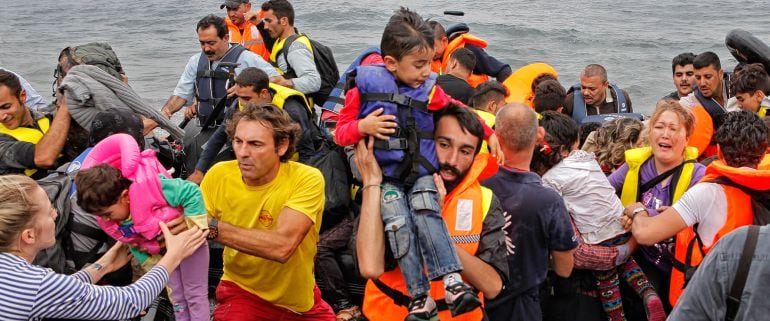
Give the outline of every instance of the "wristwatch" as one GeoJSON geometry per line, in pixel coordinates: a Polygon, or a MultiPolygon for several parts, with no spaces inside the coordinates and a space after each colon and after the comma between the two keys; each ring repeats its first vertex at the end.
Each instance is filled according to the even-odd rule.
{"type": "Polygon", "coordinates": [[[633,210],[632,213],[631,218],[633,219],[637,214],[641,212],[645,212],[647,211],[646,207],[642,206],[643,207],[639,207],[633,210]]]}
{"type": "Polygon", "coordinates": [[[215,240],[218,236],[218,220],[216,219],[211,219],[208,224],[209,235],[208,233],[207,238],[209,240],[215,240]]]}

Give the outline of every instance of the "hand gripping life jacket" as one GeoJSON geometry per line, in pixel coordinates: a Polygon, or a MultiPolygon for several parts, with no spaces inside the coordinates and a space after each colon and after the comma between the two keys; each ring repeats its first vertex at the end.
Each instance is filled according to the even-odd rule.
{"type": "Polygon", "coordinates": [[[322,108],[338,114],[345,103],[345,88],[348,82],[348,79],[365,58],[372,54],[381,54],[379,47],[370,47],[362,52],[347,68],[340,77],[334,88],[332,90],[322,108]]]}
{"type": "MultiPolygon", "coordinates": [[[[50,127],[50,120],[46,117],[42,117],[36,121],[39,129],[19,126],[15,129],[9,129],[0,123],[0,133],[11,136],[19,141],[35,144],[37,144],[47,132],[50,127]]],[[[24,173],[28,176],[34,175],[38,170],[33,168],[31,169],[25,169],[24,173]]]]}
{"type": "Polygon", "coordinates": [[[391,135],[387,141],[381,140],[375,141],[375,157],[382,168],[385,179],[410,185],[420,177],[434,173],[438,167],[435,149],[433,113],[427,109],[434,90],[437,75],[433,72],[426,81],[416,89],[408,86],[398,85],[395,77],[382,65],[371,65],[357,67],[355,78],[355,84],[360,93],[361,106],[357,119],[362,119],[379,108],[384,108],[383,115],[395,115],[398,126],[395,134],[391,135]]]}
{"type": "Polygon", "coordinates": [[[160,246],[156,238],[161,233],[159,222],[167,222],[182,215],[181,210],[170,206],[163,195],[159,175],[170,176],[155,156],[155,151],[150,149],[140,152],[138,145],[132,136],[125,134],[116,134],[108,137],[96,144],[83,162],[82,169],[86,169],[102,163],[109,164],[121,170],[122,175],[133,182],[129,187],[130,211],[133,225],[121,227],[120,222],[97,217],[100,227],[109,235],[115,239],[138,248],[146,248],[148,253],[155,254],[160,253],[160,246]]]}
{"type": "MultiPolygon", "coordinates": [[[[220,63],[216,68],[211,69],[211,63],[205,54],[201,53],[197,66],[197,70],[195,86],[198,103],[198,110],[197,115],[202,124],[212,114],[219,101],[226,98],[226,94],[229,76],[229,69],[222,67],[220,63]]],[[[236,44],[231,46],[221,59],[218,62],[236,63],[241,54],[247,50],[242,45],[236,44]]],[[[221,112],[220,115],[215,115],[216,121],[220,121],[223,116],[221,112]]]]}
{"type": "MultiPolygon", "coordinates": [[[[625,151],[625,159],[628,169],[622,188],[621,199],[623,206],[627,206],[632,203],[640,201],[642,192],[640,188],[645,182],[641,182],[640,170],[641,166],[649,159],[653,156],[651,147],[642,147],[625,151]]],[[[674,186],[674,188],[669,188],[670,194],[671,204],[675,203],[684,193],[688,189],[692,179],[698,152],[696,148],[692,147],[686,147],[684,151],[684,162],[671,176],[670,186],[674,186]]]]}
{"type": "MultiPolygon", "coordinates": [[[[754,214],[750,196],[736,187],[720,184],[724,190],[727,201],[727,217],[725,223],[716,234],[711,245],[705,247],[697,232],[697,226],[689,227],[679,232],[676,236],[674,267],[672,270],[669,296],[672,307],[677,301],[687,284],[704,257],[721,237],[739,227],[753,224],[754,214]]],[[[751,189],[762,191],[770,190],[770,170],[728,167],[722,160],[717,160],[707,167],[705,176],[700,182],[712,181],[720,177],[724,177],[741,186],[751,189]]]]}
{"type": "MultiPolygon", "coordinates": [[[[588,117],[586,103],[581,91],[581,84],[576,84],[571,87],[568,92],[573,92],[573,109],[571,117],[579,124],[583,123],[584,118],[588,117]]],[[[628,106],[622,90],[616,85],[610,83],[609,88],[615,93],[616,113],[627,114],[634,114],[629,112],[628,106]]],[[[639,116],[634,116],[637,118],[642,118],[640,114],[639,116]]]]}
{"type": "Polygon", "coordinates": [[[270,59],[270,53],[266,47],[257,25],[249,21],[244,21],[244,28],[242,34],[239,27],[235,25],[229,17],[224,18],[229,31],[229,41],[232,43],[236,43],[241,45],[250,51],[260,56],[267,61],[270,59]]]}
{"type": "MultiPolygon", "coordinates": [[[[491,190],[479,184],[479,180],[493,175],[497,170],[497,165],[488,154],[478,154],[466,176],[454,190],[447,195],[441,212],[448,229],[449,234],[454,243],[473,256],[478,250],[484,220],[490,209],[493,194],[491,190]]],[[[365,288],[363,307],[363,311],[367,318],[372,321],[404,320],[408,312],[407,307],[410,299],[406,293],[406,285],[400,270],[396,269],[385,272],[377,279],[368,281],[365,288]]],[[[437,303],[439,320],[460,320],[475,321],[484,319],[480,308],[453,318],[444,299],[445,292],[442,280],[430,282],[430,295],[437,303]]],[[[483,295],[479,295],[483,302],[483,295]]]]}
{"type": "Polygon", "coordinates": [[[696,86],[693,93],[699,104],[695,106],[691,109],[695,120],[695,129],[689,140],[689,145],[698,148],[704,159],[712,156],[717,155],[716,143],[714,141],[714,134],[722,123],[722,119],[726,113],[726,109],[720,105],[712,98],[706,98],[696,86]]]}
{"type": "MultiPolygon", "coordinates": [[[[442,75],[446,70],[449,58],[454,51],[460,48],[464,48],[466,44],[474,45],[483,49],[487,47],[487,42],[482,39],[465,32],[459,34],[451,39],[445,49],[441,60],[434,60],[431,65],[431,70],[442,75]]],[[[489,79],[488,75],[472,73],[466,81],[474,88],[480,84],[487,81],[489,79]]]]}

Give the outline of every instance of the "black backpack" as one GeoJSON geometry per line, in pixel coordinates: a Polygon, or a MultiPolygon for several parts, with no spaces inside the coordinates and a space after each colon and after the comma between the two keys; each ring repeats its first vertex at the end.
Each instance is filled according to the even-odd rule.
{"type": "Polygon", "coordinates": [[[287,71],[285,74],[290,78],[296,77],[294,70],[288,63],[287,54],[290,47],[296,39],[302,36],[307,37],[311,45],[315,63],[322,80],[320,89],[316,92],[308,95],[312,98],[314,104],[320,106],[324,104],[340,78],[339,71],[332,52],[330,48],[308,37],[304,34],[295,34],[286,39],[283,46],[282,53],[287,64],[287,71]]]}
{"type": "Polygon", "coordinates": [[[36,181],[46,192],[53,207],[57,210],[58,214],[55,223],[55,234],[56,244],[50,248],[40,251],[33,262],[36,265],[42,266],[50,268],[59,273],[71,274],[75,272],[75,267],[67,263],[67,251],[69,239],[69,231],[68,227],[71,215],[70,189],[73,183],[75,173],[66,174],[65,170],[67,165],[65,164],[48,176],[36,181]]]}

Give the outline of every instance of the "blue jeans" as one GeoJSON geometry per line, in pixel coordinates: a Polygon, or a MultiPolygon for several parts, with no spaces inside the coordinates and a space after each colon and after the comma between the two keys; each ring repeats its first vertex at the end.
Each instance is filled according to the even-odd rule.
{"type": "Polygon", "coordinates": [[[428,294],[430,287],[429,280],[437,279],[449,273],[462,271],[462,267],[440,212],[437,189],[431,175],[418,178],[409,191],[409,202],[407,202],[403,186],[390,183],[382,183],[381,213],[384,224],[385,233],[394,256],[397,260],[407,286],[407,290],[412,297],[417,297],[428,294]],[[428,275],[424,275],[423,258],[428,275]]]}

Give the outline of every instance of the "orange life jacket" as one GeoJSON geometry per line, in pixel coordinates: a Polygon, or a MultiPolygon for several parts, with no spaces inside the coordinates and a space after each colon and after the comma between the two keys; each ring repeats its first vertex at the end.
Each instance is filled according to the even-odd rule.
{"type": "Polygon", "coordinates": [[[690,146],[698,148],[701,158],[707,158],[718,154],[717,153],[716,144],[712,144],[712,140],[715,129],[713,123],[712,118],[706,109],[702,105],[697,105],[691,109],[695,120],[693,133],[690,137],[688,142],[690,146]]]}
{"type": "MultiPolygon", "coordinates": [[[[481,48],[487,48],[487,42],[477,37],[464,32],[451,40],[446,47],[441,60],[433,60],[431,66],[432,71],[441,74],[445,73],[448,61],[451,54],[457,49],[465,47],[466,44],[471,44],[481,48]]],[[[472,73],[466,81],[474,88],[480,84],[487,81],[490,78],[486,75],[472,73]]]]}
{"type": "MultiPolygon", "coordinates": [[[[753,224],[753,211],[750,197],[739,189],[731,186],[722,185],[727,201],[727,217],[725,223],[716,234],[710,246],[704,246],[699,240],[695,226],[684,229],[676,235],[676,244],[674,256],[674,266],[671,277],[669,297],[672,306],[676,304],[694,270],[717,241],[726,234],[739,227],[753,224]]],[[[713,180],[721,176],[728,178],[736,183],[749,188],[759,190],[770,190],[770,171],[762,168],[758,169],[736,168],[728,166],[721,160],[716,160],[707,168],[705,177],[700,182],[713,180]]]]}
{"type": "Polygon", "coordinates": [[[262,57],[265,61],[269,61],[270,57],[270,53],[266,47],[263,39],[256,25],[250,21],[245,21],[243,25],[243,33],[241,33],[239,27],[234,24],[228,16],[225,19],[229,32],[229,41],[232,43],[236,43],[240,44],[252,52],[262,57]]]}
{"type": "MultiPolygon", "coordinates": [[[[442,215],[446,223],[449,234],[454,243],[469,253],[475,254],[478,248],[484,219],[490,207],[492,192],[478,183],[480,179],[491,176],[496,172],[497,164],[488,154],[478,154],[466,176],[454,190],[447,195],[442,210],[442,215]]],[[[370,279],[366,285],[363,306],[363,312],[370,321],[381,321],[404,320],[408,313],[407,306],[399,305],[392,298],[378,288],[378,286],[370,279]]],[[[378,280],[386,286],[403,294],[406,293],[406,286],[400,269],[396,268],[381,275],[378,280]]],[[[482,311],[481,307],[453,318],[449,310],[438,311],[439,320],[458,320],[477,321],[482,319],[482,311]]],[[[437,301],[443,300],[445,291],[442,280],[431,282],[430,296],[437,301]]]]}

